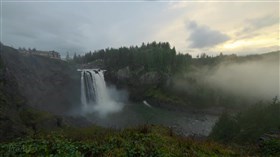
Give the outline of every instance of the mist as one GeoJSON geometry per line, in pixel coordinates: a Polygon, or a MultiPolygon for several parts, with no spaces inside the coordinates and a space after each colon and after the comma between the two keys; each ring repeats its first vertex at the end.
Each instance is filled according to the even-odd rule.
{"type": "Polygon", "coordinates": [[[96,114],[101,118],[105,118],[107,115],[119,112],[121,112],[123,108],[128,100],[128,95],[127,91],[123,90],[117,90],[115,86],[111,85],[112,86],[106,86],[106,91],[108,95],[108,96],[104,98],[101,102],[93,103],[83,109],[83,111],[82,111],[84,115],[91,114],[96,114]]]}
{"type": "Polygon", "coordinates": [[[279,96],[279,73],[277,72],[278,64],[274,63],[266,62],[262,61],[260,62],[252,62],[237,64],[233,64],[221,66],[212,74],[208,76],[206,82],[213,86],[224,90],[231,93],[252,98],[261,99],[271,99],[272,97],[279,96]]]}
{"type": "Polygon", "coordinates": [[[71,115],[86,116],[94,114],[95,115],[99,116],[100,118],[104,118],[109,114],[110,114],[122,111],[123,108],[128,100],[128,93],[124,90],[119,90],[113,85],[107,85],[105,81],[103,73],[105,71],[98,69],[80,69],[77,71],[81,71],[80,94],[80,101],[79,105],[71,110],[69,114],[71,115]]]}
{"type": "Polygon", "coordinates": [[[263,100],[272,100],[275,96],[279,96],[279,58],[274,56],[267,56],[265,57],[247,61],[231,62],[233,61],[225,61],[219,64],[213,68],[209,67],[205,67],[198,70],[191,75],[196,78],[199,83],[206,85],[214,89],[221,90],[223,92],[234,95],[240,97],[258,101],[263,100]]]}
{"type": "Polygon", "coordinates": [[[124,90],[119,90],[114,86],[106,86],[107,89],[109,100],[105,101],[106,105],[100,103],[93,106],[92,111],[97,112],[100,117],[105,117],[109,114],[110,114],[122,111],[123,108],[128,100],[128,93],[124,90]]]}

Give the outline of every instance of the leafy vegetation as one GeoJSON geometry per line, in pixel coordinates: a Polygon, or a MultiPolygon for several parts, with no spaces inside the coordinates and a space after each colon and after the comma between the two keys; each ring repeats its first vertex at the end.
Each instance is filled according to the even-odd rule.
{"type": "Polygon", "coordinates": [[[275,98],[272,103],[268,104],[261,102],[248,108],[245,110],[235,115],[231,115],[226,113],[221,116],[219,120],[214,127],[210,136],[212,139],[226,143],[250,144],[254,144],[258,142],[260,146],[261,152],[267,155],[276,155],[274,154],[280,155],[280,151],[279,147],[280,141],[280,102],[275,98]],[[264,141],[260,141],[261,138],[264,141]]]}
{"type": "Polygon", "coordinates": [[[28,138],[20,139],[16,141],[8,143],[1,143],[0,155],[3,156],[146,156],[213,156],[231,156],[238,155],[233,149],[217,144],[218,143],[204,141],[200,142],[187,138],[177,137],[170,133],[170,129],[158,126],[149,126],[145,125],[137,128],[118,131],[110,129],[104,129],[97,127],[83,128],[79,129],[75,128],[69,128],[62,130],[53,132],[52,134],[42,134],[28,138]]]}
{"type": "MultiPolygon", "coordinates": [[[[146,125],[118,131],[94,126],[86,128],[61,128],[59,119],[53,115],[26,107],[25,99],[19,95],[17,84],[12,76],[5,69],[1,59],[0,62],[0,133],[1,137],[0,156],[246,156],[248,152],[255,156],[275,156],[279,155],[280,141],[278,138],[267,138],[258,145],[254,144],[262,136],[276,130],[280,131],[279,103],[276,99],[270,104],[260,103],[255,106],[250,107],[238,114],[231,114],[227,113],[223,114],[211,133],[210,139],[230,145],[234,143],[241,144],[245,143],[249,145],[249,151],[243,147],[237,146],[237,148],[218,143],[211,141],[199,141],[188,138],[176,136],[171,129],[159,126],[150,126],[146,125]],[[13,139],[16,137],[22,137],[15,140],[8,142],[3,141],[13,139]],[[55,131],[49,131],[60,128],[55,131]]],[[[139,71],[144,68],[144,72],[157,72],[165,74],[174,74],[188,85],[189,89],[183,91],[176,91],[168,87],[152,85],[144,91],[145,97],[158,100],[168,104],[193,104],[197,106],[208,104],[212,105],[226,104],[230,106],[232,104],[242,104],[236,100],[240,98],[232,97],[199,84],[196,80],[189,77],[184,78],[185,72],[188,74],[192,70],[192,66],[199,67],[214,65],[222,61],[236,61],[241,62],[247,60],[234,55],[210,57],[205,54],[198,56],[198,58],[193,58],[189,55],[177,54],[174,48],[170,48],[169,43],[154,43],[142,44],[142,47],[124,47],[117,49],[107,49],[88,53],[83,57],[75,55],[73,59],[74,63],[87,63],[95,61],[104,63],[107,70],[115,71],[128,66],[130,70],[139,71]]],[[[258,58],[259,56],[248,57],[251,59],[258,58]]],[[[134,76],[139,78],[139,75],[134,76]]]]}
{"type": "Polygon", "coordinates": [[[280,139],[270,139],[268,140],[263,142],[260,148],[260,153],[265,156],[279,156],[280,154],[280,139]]]}

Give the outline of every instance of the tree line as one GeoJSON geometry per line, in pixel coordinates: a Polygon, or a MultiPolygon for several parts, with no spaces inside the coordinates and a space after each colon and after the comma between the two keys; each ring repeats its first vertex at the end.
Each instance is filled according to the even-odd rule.
{"type": "Polygon", "coordinates": [[[200,53],[194,58],[189,54],[184,54],[176,52],[175,47],[171,48],[170,44],[167,42],[154,42],[145,44],[143,42],[141,46],[135,46],[115,48],[109,48],[98,50],[91,52],[91,51],[82,56],[75,53],[72,60],[67,53],[67,61],[72,61],[78,64],[84,64],[96,61],[98,60],[102,62],[107,70],[114,70],[126,67],[128,67],[133,70],[136,70],[142,68],[146,71],[154,71],[171,73],[175,73],[185,71],[191,66],[199,66],[208,65],[213,66],[218,64],[224,61],[241,61],[256,58],[259,56],[251,56],[239,57],[235,54],[225,55],[221,52],[219,55],[213,56],[208,55],[205,53],[200,53]]]}
{"type": "Polygon", "coordinates": [[[132,70],[135,69],[143,68],[147,71],[155,71],[172,73],[182,69],[188,65],[191,61],[192,57],[188,54],[184,54],[176,53],[175,47],[171,48],[169,42],[153,42],[148,44],[142,43],[142,46],[121,47],[117,49],[115,48],[109,48],[87,53],[83,56],[77,55],[75,54],[73,57],[73,61],[80,64],[87,63],[98,60],[102,60],[107,70],[111,70],[123,68],[129,66],[132,70]]]}

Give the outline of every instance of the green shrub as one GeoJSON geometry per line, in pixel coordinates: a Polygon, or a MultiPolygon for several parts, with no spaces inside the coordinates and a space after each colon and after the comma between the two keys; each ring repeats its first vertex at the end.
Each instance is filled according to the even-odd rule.
{"type": "Polygon", "coordinates": [[[197,142],[190,139],[176,136],[169,136],[168,131],[170,129],[158,126],[146,126],[149,131],[147,132],[142,132],[143,127],[128,129],[121,131],[105,131],[108,129],[101,129],[98,127],[82,128],[80,132],[79,129],[64,128],[66,129],[50,133],[37,135],[29,138],[19,139],[15,141],[7,143],[1,143],[0,150],[0,156],[136,156],[151,157],[174,156],[231,156],[237,154],[232,150],[212,142],[197,142]],[[81,135],[73,134],[74,130],[81,135]],[[86,138],[82,138],[84,132],[85,134],[86,138]],[[92,135],[90,135],[90,130],[92,130],[92,135]],[[95,136],[95,134],[99,135],[102,137],[95,136]]]}
{"type": "Polygon", "coordinates": [[[280,128],[280,103],[276,98],[272,103],[268,104],[263,103],[259,103],[246,109],[237,114],[238,115],[231,116],[227,113],[221,116],[219,120],[214,127],[210,135],[210,137],[216,140],[224,142],[250,143],[254,143],[264,134],[270,131],[279,130],[280,128]]]}
{"type": "Polygon", "coordinates": [[[228,142],[232,141],[235,137],[240,131],[240,129],[238,125],[237,120],[232,116],[227,113],[223,113],[225,114],[222,114],[218,122],[214,127],[211,134],[210,133],[210,137],[216,140],[224,142],[228,142]]]}
{"type": "Polygon", "coordinates": [[[262,155],[267,156],[280,156],[280,139],[270,139],[272,140],[265,141],[262,145],[260,151],[262,155]]]}

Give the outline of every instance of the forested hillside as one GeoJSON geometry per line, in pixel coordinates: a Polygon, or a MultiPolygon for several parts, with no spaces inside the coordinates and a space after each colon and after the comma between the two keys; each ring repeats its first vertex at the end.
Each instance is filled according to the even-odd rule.
{"type": "MultiPolygon", "coordinates": [[[[263,98],[254,95],[250,96],[238,94],[239,92],[234,89],[233,84],[237,84],[237,87],[241,86],[240,81],[236,80],[225,80],[226,75],[231,75],[230,71],[236,72],[242,69],[246,70],[247,75],[259,75],[261,71],[257,74],[249,74],[253,71],[258,71],[258,69],[254,69],[250,71],[249,67],[253,64],[262,67],[268,64],[277,64],[277,58],[280,52],[275,52],[259,55],[238,56],[234,54],[226,55],[221,53],[215,56],[204,53],[198,54],[195,58],[188,54],[183,54],[176,52],[175,48],[171,48],[169,43],[153,42],[151,43],[143,44],[139,47],[135,46],[116,48],[109,48],[87,53],[83,56],[78,55],[74,55],[72,62],[76,63],[85,68],[101,68],[107,70],[105,74],[105,78],[108,84],[112,84],[116,85],[120,88],[125,88],[129,91],[131,100],[136,101],[142,101],[144,98],[153,104],[163,107],[171,108],[174,106],[183,106],[184,109],[186,106],[199,107],[220,106],[233,108],[254,103],[263,99],[263,98]],[[224,83],[227,88],[228,85],[230,89],[218,88],[219,83],[224,83]]],[[[255,80],[258,78],[252,78],[252,81],[249,81],[250,78],[244,78],[246,82],[243,86],[247,86],[246,83],[255,82],[255,85],[262,82],[255,80]]],[[[277,95],[273,95],[266,99],[270,100],[277,95]]],[[[275,67],[273,67],[274,73],[277,73],[275,67]]]]}
{"type": "MultiPolygon", "coordinates": [[[[36,155],[54,155],[63,156],[67,155],[82,156],[163,156],[246,156],[250,155],[257,156],[279,156],[279,102],[276,97],[271,103],[266,101],[255,104],[251,101],[247,101],[239,96],[214,89],[200,80],[205,76],[204,71],[215,71],[220,65],[227,66],[233,63],[242,65],[247,62],[264,60],[269,62],[275,62],[275,58],[280,52],[274,52],[265,54],[240,57],[233,55],[222,55],[210,57],[205,54],[200,55],[199,58],[192,58],[188,55],[176,54],[175,48],[171,50],[168,43],[146,44],[141,47],[101,50],[94,53],[89,53],[82,57],[76,56],[70,63],[59,61],[49,60],[45,58],[32,56],[31,57],[23,56],[14,49],[6,46],[1,50],[0,69],[0,137],[1,141],[0,154],[4,156],[36,155]],[[84,120],[77,120],[74,126],[69,119],[38,110],[38,108],[45,109],[53,105],[49,102],[56,101],[58,109],[66,107],[59,100],[45,101],[43,106],[30,104],[30,97],[24,93],[24,88],[30,88],[28,84],[32,81],[35,89],[44,87],[41,81],[51,81],[50,86],[54,83],[58,86],[63,86],[63,79],[68,80],[70,72],[76,72],[76,67],[89,66],[96,66],[92,63],[98,62],[98,65],[108,70],[106,76],[109,84],[114,84],[121,88],[127,88],[136,99],[131,100],[146,100],[155,107],[166,108],[170,110],[190,111],[198,112],[192,108],[200,108],[202,112],[211,112],[215,114],[221,114],[219,107],[226,109],[206,141],[199,138],[189,138],[178,136],[173,128],[151,125],[144,125],[137,128],[120,130],[106,129],[95,126],[84,128],[84,120]],[[57,68],[66,69],[70,67],[74,68],[67,73],[58,73],[57,68]],[[62,80],[46,79],[53,73],[56,79],[62,77],[62,80]],[[122,61],[122,59],[129,56],[134,59],[129,62],[122,61]],[[202,110],[209,107],[214,107],[216,111],[202,110]],[[76,126],[83,126],[81,129],[76,126]],[[38,71],[39,66],[41,71],[38,71]]],[[[32,99],[40,99],[42,93],[36,93],[32,99]]],[[[59,89],[59,92],[64,91],[67,87],[59,89]]],[[[46,91],[55,91],[46,87],[46,91]]]]}
{"type": "Polygon", "coordinates": [[[73,61],[80,64],[87,63],[97,60],[103,60],[106,70],[115,70],[123,68],[129,66],[132,70],[136,70],[140,68],[144,68],[146,72],[147,71],[155,71],[162,72],[173,73],[185,67],[189,64],[191,60],[191,56],[188,54],[176,54],[175,47],[171,48],[169,43],[161,42],[157,43],[154,42],[146,44],[143,43],[140,47],[136,46],[126,47],[122,47],[117,49],[113,48],[109,48],[87,53],[83,56],[74,55],[73,61]]]}

